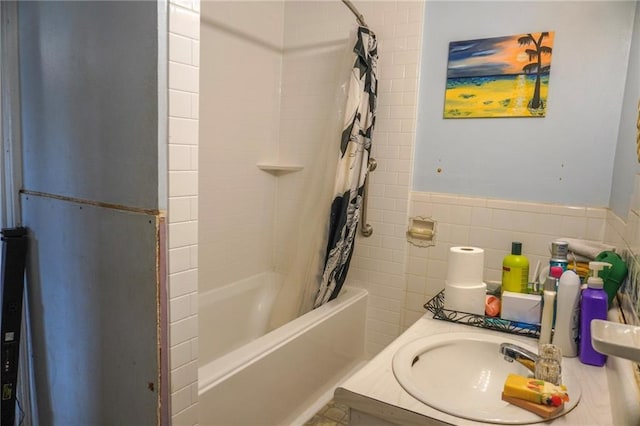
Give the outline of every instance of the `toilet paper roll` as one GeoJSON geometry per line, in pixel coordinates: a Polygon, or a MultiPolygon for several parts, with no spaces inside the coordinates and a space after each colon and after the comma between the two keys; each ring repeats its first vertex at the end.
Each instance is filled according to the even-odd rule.
{"type": "Polygon", "coordinates": [[[484,315],[485,311],[486,289],[487,287],[485,283],[476,284],[471,286],[467,285],[458,285],[445,282],[444,301],[444,308],[450,310],[475,314],[480,315],[484,315]]]}
{"type": "Polygon", "coordinates": [[[477,285],[483,282],[484,257],[484,250],[476,247],[451,247],[449,253],[448,260],[447,275],[446,280],[451,284],[473,286],[477,285]]]}

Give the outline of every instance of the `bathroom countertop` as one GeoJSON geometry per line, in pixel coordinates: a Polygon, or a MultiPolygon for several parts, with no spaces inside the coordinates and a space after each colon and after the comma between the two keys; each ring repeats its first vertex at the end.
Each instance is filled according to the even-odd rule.
{"type": "MultiPolygon", "coordinates": [[[[456,332],[475,333],[490,333],[505,336],[530,345],[536,345],[536,340],[484,329],[432,319],[431,314],[427,313],[362,368],[342,384],[335,392],[335,400],[359,412],[397,424],[408,425],[440,424],[469,425],[488,424],[456,417],[434,409],[414,398],[402,388],[395,378],[392,369],[392,359],[397,350],[406,343],[421,337],[435,334],[456,332]]],[[[579,404],[569,413],[553,421],[553,425],[596,425],[600,426],[613,425],[606,368],[583,365],[578,358],[563,358],[563,365],[572,367],[572,371],[580,382],[582,387],[582,395],[579,404]]]]}

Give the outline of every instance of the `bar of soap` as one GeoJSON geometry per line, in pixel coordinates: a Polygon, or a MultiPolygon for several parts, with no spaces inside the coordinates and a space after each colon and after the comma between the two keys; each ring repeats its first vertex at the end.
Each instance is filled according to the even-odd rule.
{"type": "Polygon", "coordinates": [[[513,374],[509,374],[505,382],[503,390],[503,395],[507,397],[512,397],[532,402],[537,404],[557,407],[562,405],[565,402],[570,400],[565,385],[555,385],[545,381],[513,374]]]}
{"type": "Polygon", "coordinates": [[[537,404],[533,402],[522,399],[506,396],[503,392],[502,396],[502,400],[511,404],[517,406],[533,413],[545,419],[548,419],[554,417],[564,409],[564,404],[556,407],[552,406],[537,404]]]}

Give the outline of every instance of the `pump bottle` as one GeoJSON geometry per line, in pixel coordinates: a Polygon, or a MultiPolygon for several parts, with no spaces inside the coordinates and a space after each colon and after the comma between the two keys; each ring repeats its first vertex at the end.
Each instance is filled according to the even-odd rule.
{"type": "Polygon", "coordinates": [[[573,271],[567,270],[562,273],[559,281],[556,300],[556,320],[552,343],[560,348],[562,355],[566,357],[575,357],[578,353],[579,313],[580,313],[579,307],[580,291],[581,284],[579,276],[573,271]]]}
{"type": "Polygon", "coordinates": [[[589,263],[590,275],[587,281],[587,288],[582,292],[581,307],[580,330],[579,358],[582,363],[597,366],[603,366],[606,361],[606,355],[597,352],[593,347],[591,341],[591,332],[590,328],[592,319],[607,319],[608,301],[608,297],[603,288],[603,281],[599,274],[605,268],[612,267],[609,263],[593,261],[589,263]]]}

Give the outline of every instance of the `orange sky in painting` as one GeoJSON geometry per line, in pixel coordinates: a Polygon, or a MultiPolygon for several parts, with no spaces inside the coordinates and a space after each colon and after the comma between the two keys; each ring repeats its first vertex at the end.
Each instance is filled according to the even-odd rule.
{"type": "MultiPolygon", "coordinates": [[[[447,78],[499,75],[509,75],[522,74],[524,66],[532,62],[526,53],[526,49],[535,49],[534,45],[519,46],[517,39],[527,34],[517,34],[519,35],[449,42],[449,55],[447,69],[447,78]]],[[[542,42],[542,46],[553,47],[554,37],[554,32],[549,32],[542,42]]],[[[544,54],[541,59],[543,65],[549,65],[551,61],[551,55],[544,54]]],[[[541,33],[530,33],[537,40],[541,33]]]]}
{"type": "MultiPolygon", "coordinates": [[[[512,74],[521,73],[523,66],[530,63],[528,55],[524,53],[526,49],[535,49],[535,45],[531,44],[527,46],[520,46],[516,40],[526,34],[520,34],[512,37],[502,42],[496,44],[497,52],[489,58],[493,61],[498,61],[511,66],[505,69],[505,74],[512,74]]],[[[544,46],[552,47],[554,39],[554,32],[549,32],[549,35],[543,39],[542,44],[544,46]]],[[[548,65],[551,61],[552,55],[543,54],[542,57],[542,65],[548,65]]],[[[541,33],[531,33],[537,41],[541,33]]]]}

